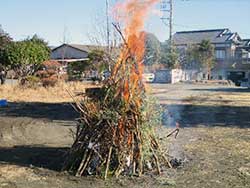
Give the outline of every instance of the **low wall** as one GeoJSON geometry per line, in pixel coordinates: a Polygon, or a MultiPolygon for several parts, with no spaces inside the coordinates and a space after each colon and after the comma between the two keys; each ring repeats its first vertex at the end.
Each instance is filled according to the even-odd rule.
{"type": "Polygon", "coordinates": [[[170,70],[166,69],[167,70],[160,70],[156,71],[155,76],[155,82],[158,83],[177,83],[181,81],[199,80],[202,80],[203,73],[197,70],[190,70],[174,69],[170,70]]]}

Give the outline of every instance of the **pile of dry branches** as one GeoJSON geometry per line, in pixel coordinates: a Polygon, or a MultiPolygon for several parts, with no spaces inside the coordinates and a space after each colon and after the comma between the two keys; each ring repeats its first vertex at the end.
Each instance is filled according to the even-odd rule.
{"type": "Polygon", "coordinates": [[[81,116],[80,118],[75,141],[69,153],[64,169],[78,176],[89,175],[95,175],[104,177],[105,179],[109,176],[130,175],[141,175],[148,170],[154,170],[160,174],[161,172],[161,165],[171,166],[161,149],[154,134],[154,126],[149,123],[153,112],[148,111],[147,106],[145,89],[142,80],[142,62],[138,61],[141,49],[135,48],[127,43],[128,40],[139,41],[138,46],[144,47],[139,42],[143,43],[143,36],[132,36],[126,41],[124,37],[124,45],[119,59],[113,68],[110,78],[99,88],[87,90],[84,100],[77,102],[77,108],[80,112],[81,116]]]}

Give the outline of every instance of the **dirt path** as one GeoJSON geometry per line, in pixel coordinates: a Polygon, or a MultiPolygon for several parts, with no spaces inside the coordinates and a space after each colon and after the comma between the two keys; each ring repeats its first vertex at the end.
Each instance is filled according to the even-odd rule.
{"type": "MultiPolygon", "coordinates": [[[[173,137],[169,139],[171,143],[169,147],[169,154],[174,158],[178,160],[187,161],[189,157],[184,152],[184,146],[194,140],[198,139],[199,137],[198,133],[193,128],[187,128],[186,120],[183,118],[186,113],[186,106],[192,104],[186,99],[193,98],[198,98],[198,96],[205,96],[210,92],[207,90],[219,86],[196,85],[186,84],[165,85],[159,84],[153,84],[152,87],[152,91],[154,95],[159,101],[159,102],[164,108],[164,114],[163,123],[165,127],[170,128],[166,130],[168,131],[176,127],[176,122],[180,126],[181,130],[177,139],[173,137]],[[198,87],[201,90],[197,90],[198,87]]],[[[166,131],[161,130],[160,134],[167,134],[166,131]]],[[[227,89],[227,86],[222,87],[227,89]]]]}
{"type": "MultiPolygon", "coordinates": [[[[209,187],[213,188],[228,187],[250,187],[249,177],[250,173],[250,147],[250,116],[248,115],[250,111],[250,92],[236,88],[231,88],[224,86],[189,85],[191,84],[163,85],[151,85],[152,92],[166,110],[166,114],[164,122],[171,130],[175,125],[176,120],[180,123],[181,131],[177,139],[171,138],[170,153],[174,158],[181,159],[185,162],[180,168],[174,169],[167,169],[161,177],[147,175],[141,178],[124,178],[117,180],[113,179],[105,182],[95,178],[81,178],[73,177],[59,171],[64,160],[63,156],[73,141],[72,132],[74,132],[74,123],[72,120],[78,116],[73,112],[70,104],[64,103],[11,103],[9,107],[0,110],[0,187],[40,188],[47,187],[56,188],[101,187],[185,187],[192,188],[209,187]]],[[[160,131],[163,136],[166,135],[169,129],[165,129],[160,131]]]]}

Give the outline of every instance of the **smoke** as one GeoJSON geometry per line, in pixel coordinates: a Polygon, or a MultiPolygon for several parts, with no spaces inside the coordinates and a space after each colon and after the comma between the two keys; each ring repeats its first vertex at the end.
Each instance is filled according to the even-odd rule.
{"type": "Polygon", "coordinates": [[[150,12],[153,12],[151,13],[161,18],[162,16],[163,18],[163,12],[162,11],[157,9],[154,9],[150,12]]]}
{"type": "Polygon", "coordinates": [[[131,35],[134,35],[139,36],[139,34],[144,28],[145,22],[150,13],[150,11],[153,7],[160,0],[126,0],[122,2],[118,2],[114,7],[113,15],[115,16],[115,20],[123,25],[125,29],[125,36],[128,37],[131,35]]]}
{"type": "Polygon", "coordinates": [[[182,108],[181,110],[180,106],[176,105],[166,105],[168,106],[164,106],[164,109],[162,121],[163,125],[170,127],[174,127],[178,126],[180,121],[181,121],[181,114],[182,108]]]}

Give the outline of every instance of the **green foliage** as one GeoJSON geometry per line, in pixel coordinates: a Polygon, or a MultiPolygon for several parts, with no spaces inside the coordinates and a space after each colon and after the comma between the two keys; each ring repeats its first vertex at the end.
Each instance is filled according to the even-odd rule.
{"type": "Polygon", "coordinates": [[[87,62],[73,62],[68,65],[68,75],[70,80],[77,80],[81,79],[83,73],[87,68],[87,66],[88,68],[90,64],[89,61],[87,62]]]}
{"type": "Polygon", "coordinates": [[[143,153],[145,160],[149,160],[148,157],[150,157],[151,150],[150,147],[151,144],[149,136],[151,135],[156,136],[155,133],[155,129],[157,129],[162,123],[162,117],[163,111],[162,107],[158,104],[157,103],[155,98],[151,96],[147,96],[144,101],[142,108],[143,118],[144,116],[143,123],[141,129],[142,137],[144,141],[143,148],[143,153]]]}
{"type": "Polygon", "coordinates": [[[170,47],[169,44],[162,44],[161,49],[161,56],[160,63],[164,65],[165,67],[170,68],[177,68],[179,65],[179,55],[175,47],[174,46],[170,47]]]}
{"type": "Polygon", "coordinates": [[[150,65],[150,66],[158,64],[161,64],[165,66],[163,67],[170,68],[175,68],[179,66],[179,56],[176,49],[173,46],[171,49],[168,43],[169,42],[163,43],[161,43],[157,38],[155,35],[148,33],[146,34],[145,45],[145,65],[150,65]]]}
{"type": "Polygon", "coordinates": [[[192,47],[188,50],[188,55],[189,61],[193,61],[197,63],[202,67],[206,69],[207,73],[207,75],[208,79],[210,74],[212,67],[213,69],[214,63],[214,47],[211,43],[211,42],[207,40],[203,40],[199,45],[196,45],[192,47]]]}
{"type": "Polygon", "coordinates": [[[30,75],[32,76],[28,76],[26,77],[27,81],[34,83],[37,83],[41,80],[37,77],[35,76],[30,75]]]}
{"type": "Polygon", "coordinates": [[[10,37],[8,33],[6,33],[2,28],[0,24],[0,51],[4,49],[5,49],[5,48],[8,44],[12,42],[12,38],[10,37]]]}
{"type": "Polygon", "coordinates": [[[144,36],[146,36],[145,41],[145,52],[144,56],[145,61],[145,65],[152,65],[156,63],[159,63],[161,56],[161,44],[160,42],[154,34],[148,33],[144,36]]]}
{"type": "Polygon", "coordinates": [[[106,70],[108,70],[109,66],[107,58],[105,53],[104,50],[99,49],[95,49],[90,52],[88,58],[89,56],[89,63],[88,61],[89,67],[90,69],[98,71],[100,73],[106,70]]]}
{"type": "Polygon", "coordinates": [[[49,59],[50,55],[50,50],[47,45],[43,40],[39,38],[35,35],[35,36],[29,39],[23,40],[24,41],[13,42],[8,45],[4,51],[4,58],[6,66],[17,71],[19,75],[23,77],[27,75],[33,74],[42,62],[49,59]]]}
{"type": "Polygon", "coordinates": [[[4,70],[6,69],[5,64],[5,50],[8,45],[12,42],[12,38],[10,37],[8,33],[6,33],[2,28],[0,24],[0,71],[4,70]]]}

